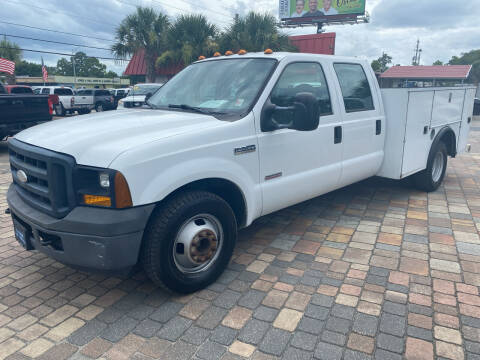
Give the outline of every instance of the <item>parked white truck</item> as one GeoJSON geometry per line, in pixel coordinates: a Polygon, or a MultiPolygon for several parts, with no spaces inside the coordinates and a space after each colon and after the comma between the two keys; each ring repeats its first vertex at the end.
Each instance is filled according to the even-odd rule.
{"type": "Polygon", "coordinates": [[[195,291],[213,282],[227,266],[234,248],[238,229],[250,225],[256,218],[375,175],[396,179],[413,175],[416,184],[425,191],[436,191],[444,177],[448,156],[454,157],[466,149],[475,92],[474,87],[381,90],[368,63],[355,58],[283,53],[255,54],[216,57],[196,62],[171,79],[149,99],[150,109],[129,110],[90,115],[48,123],[23,131],[8,142],[13,180],[7,199],[12,215],[17,239],[27,250],[36,249],[64,263],[83,268],[114,270],[133,266],[140,262],[153,282],[183,293],[195,291]]]}

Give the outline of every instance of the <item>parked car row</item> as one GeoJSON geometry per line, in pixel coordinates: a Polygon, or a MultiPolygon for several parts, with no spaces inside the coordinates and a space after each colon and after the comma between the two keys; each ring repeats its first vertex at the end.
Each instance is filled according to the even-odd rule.
{"type": "Polygon", "coordinates": [[[117,109],[118,105],[122,108],[129,108],[142,107],[146,102],[163,84],[155,83],[136,84],[133,88],[109,89],[80,89],[76,91],[69,87],[59,86],[36,86],[32,87],[24,85],[6,85],[2,88],[6,93],[14,95],[26,94],[35,95],[49,95],[49,105],[57,116],[63,116],[77,112],[79,114],[85,114],[89,113],[94,109],[98,112],[117,109]]]}

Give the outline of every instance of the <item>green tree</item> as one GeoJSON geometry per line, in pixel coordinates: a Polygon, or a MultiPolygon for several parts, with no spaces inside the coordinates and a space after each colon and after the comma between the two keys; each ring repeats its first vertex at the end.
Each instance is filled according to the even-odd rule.
{"type": "Polygon", "coordinates": [[[8,41],[5,36],[0,42],[0,57],[12,61],[16,63],[20,63],[22,56],[22,52],[17,44],[9,41],[8,41]]]}
{"type": "Polygon", "coordinates": [[[456,56],[452,57],[448,64],[451,65],[472,65],[472,68],[470,72],[468,80],[476,84],[480,83],[480,49],[478,50],[473,50],[467,53],[462,53],[460,57],[456,56]]]}
{"type": "Polygon", "coordinates": [[[156,13],[154,9],[150,8],[137,7],[136,12],[127,16],[121,23],[116,30],[116,43],[111,47],[112,51],[117,58],[121,59],[133,54],[142,48],[145,52],[145,58],[147,70],[147,81],[153,82],[155,79],[155,63],[159,54],[166,50],[167,37],[167,33],[170,23],[167,15],[160,13],[156,13]]]}
{"type": "Polygon", "coordinates": [[[432,64],[435,66],[440,65],[444,65],[442,61],[438,60],[437,60],[432,64]]]}
{"type": "Polygon", "coordinates": [[[227,50],[231,50],[236,52],[241,49],[251,52],[262,51],[269,48],[275,51],[297,51],[296,47],[291,44],[287,35],[279,32],[276,18],[269,14],[262,14],[254,12],[250,12],[246,16],[242,17],[236,16],[231,26],[224,32],[220,36],[218,40],[220,48],[223,52],[227,50]]]}
{"type": "Polygon", "coordinates": [[[383,73],[384,72],[389,68],[388,65],[392,63],[392,57],[385,53],[383,53],[382,56],[377,59],[372,61],[371,65],[374,71],[383,73]]]}
{"type": "MultiPolygon", "coordinates": [[[[23,60],[20,61],[20,62],[16,64],[16,74],[26,76],[37,77],[41,77],[42,75],[42,65],[39,63],[30,62],[23,60]]],[[[47,70],[49,75],[54,75],[56,71],[56,68],[47,66],[47,70]]]]}
{"type": "Polygon", "coordinates": [[[75,65],[75,75],[81,77],[111,77],[107,76],[106,65],[102,63],[96,58],[87,56],[84,52],[77,52],[74,56],[69,59],[65,58],[62,58],[57,61],[57,69],[56,73],[59,75],[70,76],[74,76],[73,66],[73,62],[75,65]]]}
{"type": "Polygon", "coordinates": [[[214,40],[217,33],[217,29],[214,24],[209,23],[205,16],[197,14],[195,15],[180,15],[170,27],[167,34],[167,44],[168,50],[164,52],[158,58],[156,64],[159,66],[167,64],[180,64],[187,65],[196,60],[201,55],[209,56],[212,55],[216,47],[214,40]]]}

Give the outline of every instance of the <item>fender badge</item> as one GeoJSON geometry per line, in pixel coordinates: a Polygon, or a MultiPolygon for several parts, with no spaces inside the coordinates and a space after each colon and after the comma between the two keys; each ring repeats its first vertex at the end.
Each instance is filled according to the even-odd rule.
{"type": "Polygon", "coordinates": [[[17,170],[16,175],[19,181],[23,183],[27,183],[28,179],[28,177],[24,170],[17,170]]]}
{"type": "Polygon", "coordinates": [[[234,155],[239,155],[248,153],[257,151],[256,150],[256,145],[249,145],[244,147],[236,148],[234,150],[234,155]]]}

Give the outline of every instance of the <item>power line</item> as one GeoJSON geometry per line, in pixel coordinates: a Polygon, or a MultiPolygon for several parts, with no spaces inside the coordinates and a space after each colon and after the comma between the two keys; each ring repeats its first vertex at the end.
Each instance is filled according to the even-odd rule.
{"type": "MultiPolygon", "coordinates": [[[[0,48],[12,50],[19,50],[23,51],[32,52],[42,53],[59,55],[68,56],[72,57],[75,54],[69,53],[65,53],[49,51],[37,50],[21,48],[10,47],[0,46],[0,48]]],[[[104,57],[94,56],[84,55],[87,57],[100,59],[105,60],[126,61],[130,61],[130,59],[121,59],[109,57],[104,57]]]]}
{"type": "Polygon", "coordinates": [[[108,41],[113,43],[117,41],[112,39],[108,39],[85,35],[61,31],[44,28],[36,27],[28,25],[21,24],[0,20],[0,23],[16,26],[28,28],[45,31],[63,34],[81,37],[99,40],[108,41]]]}
{"type": "Polygon", "coordinates": [[[29,6],[27,7],[43,10],[50,13],[50,12],[54,12],[66,14],[71,16],[72,15],[80,19],[83,19],[87,21],[103,24],[107,24],[112,26],[116,26],[116,25],[104,21],[96,20],[90,18],[78,16],[77,14],[71,12],[59,10],[55,8],[51,9],[49,9],[33,5],[30,3],[26,3],[13,0],[4,0],[6,1],[17,4],[22,5],[29,6]]]}
{"type": "MultiPolygon", "coordinates": [[[[162,5],[162,6],[166,6],[183,12],[186,12],[186,10],[182,8],[177,7],[170,4],[152,0],[153,1],[162,5]]],[[[119,0],[115,0],[118,2],[128,5],[136,7],[138,7],[139,6],[125,1],[119,0]]],[[[230,24],[229,22],[224,20],[219,20],[217,17],[217,21],[221,23],[228,24],[228,25],[230,24]]],[[[222,16],[225,16],[225,14],[222,14],[222,16]]],[[[208,11],[212,11],[210,10],[205,10],[208,11]]]]}
{"type": "Polygon", "coordinates": [[[90,48],[95,49],[112,51],[111,50],[110,48],[105,48],[92,46],[63,42],[48,40],[41,39],[28,37],[15,35],[6,34],[0,33],[0,36],[2,36],[18,38],[30,40],[57,44],[68,45],[78,47],[90,48]]]}
{"type": "MultiPolygon", "coordinates": [[[[210,9],[204,6],[185,0],[179,0],[182,1],[193,6],[202,8],[207,11],[209,12],[213,12],[223,16],[232,16],[231,14],[225,13],[220,12],[216,10],[210,9]]],[[[158,3],[163,5],[167,5],[161,1],[157,0],[150,0],[153,2],[158,3]]]]}

